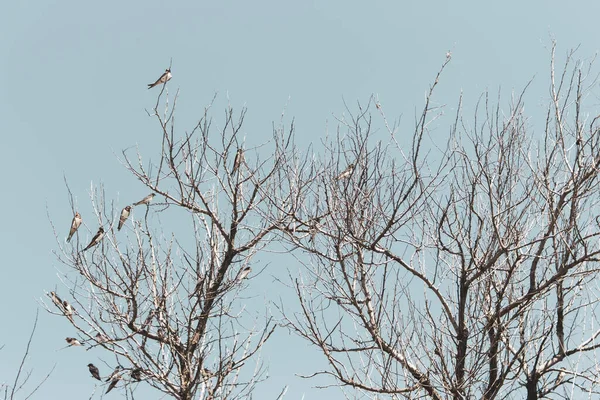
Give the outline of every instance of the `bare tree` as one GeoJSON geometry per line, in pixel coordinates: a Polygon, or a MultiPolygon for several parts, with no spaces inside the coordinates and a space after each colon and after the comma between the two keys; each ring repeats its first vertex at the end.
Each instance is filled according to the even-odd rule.
{"type": "MultiPolygon", "coordinates": [[[[37,326],[38,318],[38,314],[36,311],[36,317],[21,360],[18,368],[17,368],[14,380],[12,384],[6,383],[0,383],[0,395],[3,395],[3,400],[14,400],[20,398],[19,394],[24,391],[27,393],[23,395],[23,399],[29,399],[35,394],[48,379],[54,370],[54,366],[32,389],[27,389],[34,369],[29,370],[25,368],[27,361],[30,356],[31,347],[37,326]]],[[[0,350],[4,349],[4,345],[0,346],[0,350]]]]}
{"type": "Polygon", "coordinates": [[[599,113],[584,106],[586,97],[598,82],[592,71],[593,62],[575,62],[571,51],[559,76],[555,76],[555,44],[551,53],[550,97],[543,136],[534,134],[524,111],[524,92],[514,97],[506,112],[485,93],[471,119],[463,116],[461,99],[448,139],[431,136],[429,125],[441,115],[441,109],[433,105],[433,95],[449,56],[429,89],[423,110],[416,120],[411,144],[402,143],[396,125],[388,124],[382,105],[375,101],[375,115],[381,117],[391,139],[376,141],[370,104],[355,111],[348,107],[337,136],[325,143],[323,156],[316,157],[314,176],[298,174],[296,186],[306,188],[293,223],[285,228],[288,243],[309,256],[305,275],[294,281],[302,312],[286,314],[287,326],[321,350],[330,368],[312,373],[333,376],[337,385],[374,397],[451,399],[523,399],[595,397],[600,379],[596,353],[599,337],[597,309],[600,292],[595,280],[600,253],[599,185],[600,143],[600,117],[588,117],[599,113]]]}
{"type": "Polygon", "coordinates": [[[259,318],[247,310],[242,292],[262,268],[253,268],[253,256],[271,242],[279,225],[285,225],[293,212],[282,213],[271,206],[276,196],[281,209],[293,207],[281,168],[295,150],[292,145],[293,123],[286,132],[283,125],[273,129],[273,141],[248,149],[241,135],[246,109],[236,114],[231,107],[227,108],[220,127],[209,114],[211,104],[191,131],[179,135],[175,128],[176,94],[171,107],[164,84],[151,115],[160,125],[160,151],[156,160],[144,164],[140,151],[123,150],[123,163],[127,170],[149,190],[150,195],[119,206],[107,197],[102,187],[92,187],[90,198],[95,210],[95,219],[82,215],[83,223],[70,245],[63,244],[62,231],[55,230],[58,245],[57,258],[67,267],[62,280],[64,290],[49,293],[49,311],[62,316],[79,332],[80,341],[91,348],[100,348],[112,357],[114,364],[98,366],[103,379],[118,366],[112,387],[133,389],[141,381],[176,399],[218,399],[250,397],[256,383],[264,378],[264,367],[256,355],[276,327],[268,313],[259,318]]]}

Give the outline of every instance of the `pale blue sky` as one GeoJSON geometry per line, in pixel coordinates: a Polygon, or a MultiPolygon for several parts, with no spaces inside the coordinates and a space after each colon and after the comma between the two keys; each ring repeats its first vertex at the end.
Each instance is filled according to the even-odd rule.
{"type": "MultiPolygon", "coordinates": [[[[332,116],[344,112],[344,103],[367,102],[371,94],[378,95],[389,119],[402,118],[402,128],[410,131],[416,110],[422,107],[424,94],[450,49],[453,56],[435,98],[436,104],[447,104],[447,117],[439,120],[431,134],[445,138],[459,94],[462,90],[468,111],[486,88],[508,95],[536,77],[526,101],[533,128],[541,125],[539,106],[548,95],[547,83],[550,37],[556,37],[561,57],[569,48],[581,45],[579,57],[592,57],[598,49],[597,19],[600,9],[598,1],[571,2],[557,1],[368,1],[147,1],[118,2],[42,1],[5,2],[0,15],[0,169],[3,173],[0,240],[2,252],[0,287],[0,343],[8,344],[0,353],[0,381],[11,380],[34,318],[38,298],[59,284],[56,273],[60,267],[51,251],[56,247],[46,210],[57,227],[66,233],[72,216],[63,179],[65,174],[85,216],[92,214],[87,195],[91,182],[105,184],[107,195],[123,205],[148,193],[116,161],[121,149],[138,144],[143,152],[154,148],[159,134],[156,122],[144,112],[155,104],[157,92],[146,90],[146,84],[157,78],[173,59],[173,78],[169,83],[170,92],[180,89],[177,117],[177,128],[189,131],[216,91],[220,97],[214,112],[216,122],[228,97],[233,108],[249,107],[244,131],[249,141],[260,143],[270,138],[272,122],[278,121],[285,107],[287,121],[294,117],[301,146],[315,141],[336,127],[332,116]]],[[[42,312],[29,365],[35,365],[34,379],[44,374],[56,363],[56,370],[36,398],[82,399],[90,396],[95,385],[85,366],[99,355],[79,349],[58,350],[71,333],[64,320],[42,312]]],[[[319,391],[310,387],[322,382],[298,379],[294,374],[307,374],[323,364],[320,355],[282,329],[262,353],[273,377],[258,387],[255,398],[274,398],[284,385],[291,385],[287,399],[340,398],[338,390],[319,391]]],[[[268,272],[258,277],[261,289],[255,293],[254,312],[260,313],[277,292],[291,304],[296,300],[279,285],[273,284],[268,272]]],[[[278,268],[274,255],[258,257],[272,262],[271,268],[278,268]]],[[[120,398],[118,391],[106,397],[120,398]]],[[[160,397],[154,392],[144,399],[160,397]]]]}

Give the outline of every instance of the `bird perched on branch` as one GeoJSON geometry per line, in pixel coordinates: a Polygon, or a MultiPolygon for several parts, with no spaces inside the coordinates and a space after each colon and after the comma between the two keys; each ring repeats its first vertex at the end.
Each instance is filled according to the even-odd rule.
{"type": "Polygon", "coordinates": [[[72,323],[74,322],[73,317],[74,312],[72,307],[65,299],[62,303],[62,305],[63,311],[65,315],[70,321],[72,323]]]}
{"type": "Polygon", "coordinates": [[[63,302],[60,298],[56,293],[52,291],[52,292],[49,293],[49,296],[57,308],[64,312],[63,302]]]}
{"type": "Polygon", "coordinates": [[[88,367],[89,371],[94,378],[100,381],[102,380],[100,376],[98,368],[91,363],[87,365],[89,366],[88,367]]]}
{"type": "Polygon", "coordinates": [[[111,381],[105,394],[109,393],[113,388],[115,388],[119,381],[120,380],[122,379],[121,375],[118,375],[114,377],[113,378],[111,381]]]}
{"type": "Polygon", "coordinates": [[[236,279],[237,282],[240,282],[247,277],[252,270],[251,271],[251,267],[248,266],[243,268],[238,272],[236,279]]]}
{"type": "Polygon", "coordinates": [[[152,84],[148,84],[148,89],[152,88],[160,84],[163,84],[170,80],[172,77],[172,76],[170,68],[167,68],[160,78],[153,83],[152,84]]]}
{"type": "Polygon", "coordinates": [[[244,158],[243,149],[241,148],[239,148],[236,153],[235,160],[234,158],[234,163],[232,171],[232,175],[233,174],[239,169],[240,165],[244,162],[244,158]]]}
{"type": "Polygon", "coordinates": [[[81,342],[78,341],[78,339],[70,337],[68,337],[65,339],[67,343],[71,346],[82,346],[81,342]]]}
{"type": "Polygon", "coordinates": [[[121,211],[120,218],[118,226],[118,230],[120,231],[124,223],[125,223],[129,216],[132,208],[130,205],[128,205],[121,211]]]}
{"type": "Polygon", "coordinates": [[[73,235],[77,230],[81,224],[82,223],[82,219],[79,213],[77,212],[76,212],[74,217],[73,217],[71,226],[69,234],[67,238],[67,242],[71,242],[70,241],[73,235]]]}
{"type": "Polygon", "coordinates": [[[109,382],[110,381],[118,375],[123,369],[124,368],[120,365],[117,365],[111,374],[106,380],[105,378],[105,382],[109,382]]]}
{"type": "Polygon", "coordinates": [[[104,230],[102,226],[100,227],[99,227],[98,231],[86,248],[83,249],[83,251],[85,251],[98,244],[102,239],[104,235],[104,230]]]}
{"type": "Polygon", "coordinates": [[[95,337],[95,338],[98,343],[101,343],[110,341],[110,339],[106,336],[99,332],[98,332],[95,337]]]}
{"type": "Polygon", "coordinates": [[[349,164],[345,170],[336,177],[336,180],[346,179],[350,177],[353,172],[354,168],[354,164],[349,164]]]}
{"type": "Polygon", "coordinates": [[[148,205],[153,199],[155,195],[155,193],[152,193],[145,197],[141,200],[133,204],[136,206],[144,204],[148,205]]]}

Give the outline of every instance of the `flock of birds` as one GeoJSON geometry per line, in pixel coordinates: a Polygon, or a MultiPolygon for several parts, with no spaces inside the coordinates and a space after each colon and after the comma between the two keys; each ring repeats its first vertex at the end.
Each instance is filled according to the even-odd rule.
{"type": "MultiPolygon", "coordinates": [[[[143,205],[149,205],[153,199],[156,193],[152,193],[145,197],[141,200],[131,205],[127,205],[121,212],[118,227],[119,232],[126,221],[129,217],[134,206],[143,205]]],[[[67,238],[67,242],[69,242],[82,223],[82,218],[80,214],[76,212],[72,220],[71,227],[67,238]]],[[[95,246],[100,243],[103,238],[105,233],[104,229],[101,225],[97,232],[91,240],[90,243],[81,251],[85,251],[95,246]]]]}
{"type": "MultiPolygon", "coordinates": [[[[149,205],[155,196],[153,192],[138,202],[125,206],[121,212],[117,229],[119,232],[132,212],[133,207],[141,205],[149,205]]],[[[74,308],[65,300],[61,300],[55,292],[50,292],[49,295],[53,302],[73,324],[74,308]]],[[[109,393],[119,382],[123,377],[123,373],[128,370],[118,365],[112,373],[107,378],[104,382],[110,382],[105,393],[109,393]]],[[[105,233],[104,229],[101,225],[98,230],[89,243],[82,251],[83,252],[99,244],[103,238],[105,233]]],[[[67,240],[69,242],[82,223],[82,218],[78,211],[73,218],[67,240]]],[[[167,68],[160,78],[153,83],[147,85],[149,89],[161,84],[164,84],[172,78],[170,68],[167,68]]],[[[241,148],[237,150],[232,170],[232,174],[239,170],[241,165],[244,161],[243,151],[241,148]]],[[[348,179],[354,171],[354,164],[349,164],[346,169],[337,176],[336,180],[348,179]]],[[[246,278],[251,271],[251,267],[247,266],[239,270],[234,282],[239,282],[246,278]]],[[[134,381],[140,382],[142,378],[142,369],[138,368],[129,369],[131,378],[134,381]]],[[[93,378],[102,381],[99,369],[93,364],[89,362],[88,367],[89,371],[93,378]]],[[[66,340],[68,347],[75,346],[82,346],[82,343],[77,338],[67,337],[66,340]]],[[[107,337],[98,332],[95,340],[99,343],[110,341],[107,337]]]]}
{"type": "MultiPolygon", "coordinates": [[[[128,205],[122,209],[117,230],[120,231],[132,212],[134,206],[145,205],[149,205],[155,196],[155,193],[151,193],[138,202],[128,205]]],[[[49,295],[53,302],[72,323],[74,322],[73,318],[74,312],[73,307],[65,300],[60,299],[55,292],[50,292],[49,295]]],[[[123,377],[123,373],[126,369],[118,365],[112,373],[107,378],[104,382],[110,382],[105,393],[109,393],[113,389],[123,377]]],[[[82,217],[77,211],[72,220],[71,227],[66,242],[70,242],[73,236],[82,224],[82,217]]],[[[85,251],[99,244],[103,238],[105,233],[104,228],[100,226],[88,245],[81,252],[85,251]]],[[[172,78],[170,68],[167,68],[160,78],[153,83],[147,85],[149,89],[161,84],[164,84],[172,78]]],[[[102,381],[99,369],[93,364],[89,362],[88,367],[89,371],[93,378],[102,381]]],[[[130,369],[130,375],[132,380],[140,382],[142,378],[142,368],[130,369]]],[[[75,346],[83,346],[82,342],[75,338],[67,336],[66,340],[68,347],[75,346]]],[[[97,332],[96,339],[99,343],[109,341],[107,337],[97,332]]]]}

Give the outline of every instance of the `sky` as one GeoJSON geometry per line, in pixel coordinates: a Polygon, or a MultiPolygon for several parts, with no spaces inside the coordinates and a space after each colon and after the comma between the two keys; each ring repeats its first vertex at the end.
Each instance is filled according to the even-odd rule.
{"type": "MultiPolygon", "coordinates": [[[[400,133],[413,127],[416,112],[422,108],[425,94],[449,51],[453,54],[434,99],[436,105],[445,105],[445,116],[430,127],[432,138],[446,138],[460,94],[464,96],[465,114],[472,110],[483,91],[502,92],[505,107],[512,91],[519,92],[533,78],[525,103],[534,129],[543,126],[541,105],[548,99],[549,49],[553,38],[557,40],[559,60],[569,49],[579,46],[578,57],[591,59],[598,50],[597,16],[600,12],[599,1],[582,1],[572,5],[562,1],[447,1],[405,2],[388,0],[358,1],[167,1],[88,2],[84,1],[7,1],[0,16],[0,169],[2,176],[0,247],[3,257],[0,266],[0,342],[0,382],[13,380],[43,294],[60,284],[56,273],[62,268],[52,251],[57,248],[51,222],[66,235],[72,217],[64,178],[68,183],[83,213],[91,214],[88,196],[91,184],[103,183],[107,194],[121,205],[146,195],[148,191],[125,170],[118,158],[121,150],[138,145],[142,153],[155,148],[160,134],[156,121],[145,113],[156,103],[157,92],[146,89],[172,61],[173,78],[168,85],[170,92],[178,90],[177,129],[190,131],[211,99],[217,94],[216,107],[248,108],[244,134],[250,142],[262,143],[271,137],[273,123],[295,120],[299,145],[305,147],[337,129],[337,118],[359,102],[365,104],[376,95],[389,118],[400,120],[400,133]]],[[[32,383],[56,367],[35,398],[81,399],[91,397],[95,386],[85,366],[100,355],[74,349],[59,350],[71,333],[65,321],[42,310],[28,363],[33,369],[32,383]]],[[[256,388],[255,398],[273,398],[288,384],[287,399],[343,399],[339,388],[315,389],[317,385],[336,383],[298,378],[324,365],[321,355],[281,328],[261,354],[270,371],[270,378],[256,388]]],[[[266,302],[282,299],[292,307],[297,300],[274,278],[285,268],[274,255],[261,256],[273,270],[261,274],[247,306],[257,313],[264,312],[266,302]]],[[[140,386],[145,398],[160,398],[159,394],[140,386]]],[[[106,398],[124,396],[115,390],[106,398]]],[[[215,118],[223,114],[215,107],[215,118]]]]}

